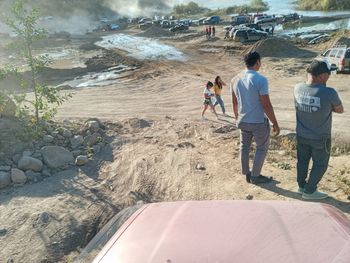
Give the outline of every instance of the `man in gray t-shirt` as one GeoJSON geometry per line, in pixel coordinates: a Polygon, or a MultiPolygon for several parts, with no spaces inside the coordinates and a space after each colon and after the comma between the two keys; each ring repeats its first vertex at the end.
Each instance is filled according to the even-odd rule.
{"type": "Polygon", "coordinates": [[[332,88],[326,86],[330,73],[330,67],[326,62],[318,60],[314,60],[306,71],[309,73],[308,82],[296,85],[294,91],[294,96],[296,112],[296,119],[297,125],[296,129],[297,137],[297,179],[299,187],[298,192],[302,194],[303,199],[315,200],[327,198],[328,195],[317,190],[317,185],[322,178],[327,169],[330,155],[331,139],[332,112],[343,113],[343,107],[337,92],[332,88]],[[312,158],[313,164],[308,181],[306,181],[308,173],[309,162],[312,158]]]}
{"type": "Polygon", "coordinates": [[[268,149],[270,136],[270,127],[269,120],[272,122],[274,131],[278,136],[279,128],[269,96],[268,82],[265,77],[258,73],[261,66],[261,59],[259,53],[255,52],[250,52],[244,58],[247,69],[232,79],[231,84],[231,88],[233,108],[237,126],[240,130],[240,154],[242,174],[246,176],[247,182],[256,184],[272,182],[270,178],[260,175],[268,149]],[[251,172],[249,165],[249,154],[253,137],[257,145],[251,172]]]}

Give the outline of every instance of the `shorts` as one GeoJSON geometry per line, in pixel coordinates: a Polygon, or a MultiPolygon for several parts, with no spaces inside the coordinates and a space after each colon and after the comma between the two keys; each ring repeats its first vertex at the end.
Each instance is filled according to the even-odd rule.
{"type": "Polygon", "coordinates": [[[204,105],[213,105],[211,99],[204,99],[203,104],[204,105]]]}

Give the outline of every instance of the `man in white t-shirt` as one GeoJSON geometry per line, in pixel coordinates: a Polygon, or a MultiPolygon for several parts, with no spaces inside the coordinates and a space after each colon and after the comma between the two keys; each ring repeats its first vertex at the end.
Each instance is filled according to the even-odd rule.
{"type": "Polygon", "coordinates": [[[269,119],[272,123],[275,134],[278,135],[280,131],[269,96],[268,80],[258,72],[261,66],[261,58],[258,52],[251,52],[246,55],[244,59],[246,66],[246,70],[242,72],[232,79],[231,86],[233,109],[237,126],[240,130],[240,148],[241,166],[242,172],[246,177],[247,182],[257,184],[270,182],[272,178],[260,175],[267,153],[270,140],[270,126],[269,119]],[[257,144],[252,170],[249,167],[249,154],[253,138],[257,144]]]}

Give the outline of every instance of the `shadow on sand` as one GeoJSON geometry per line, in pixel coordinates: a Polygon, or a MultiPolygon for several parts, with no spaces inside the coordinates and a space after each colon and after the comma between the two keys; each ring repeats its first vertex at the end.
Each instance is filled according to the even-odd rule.
{"type": "MultiPolygon", "coordinates": [[[[300,194],[299,193],[284,189],[278,186],[281,182],[274,180],[270,183],[268,184],[264,184],[258,185],[262,188],[276,193],[283,196],[294,199],[306,201],[302,199],[300,194]]],[[[350,214],[350,202],[346,202],[335,199],[333,197],[329,197],[326,199],[317,201],[317,202],[331,205],[337,208],[345,213],[350,214]]]]}

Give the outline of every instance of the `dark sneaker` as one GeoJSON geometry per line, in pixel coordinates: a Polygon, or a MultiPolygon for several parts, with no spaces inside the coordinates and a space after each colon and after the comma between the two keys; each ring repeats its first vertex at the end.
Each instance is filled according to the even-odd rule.
{"type": "Polygon", "coordinates": [[[272,177],[268,177],[261,175],[260,175],[256,177],[251,176],[250,178],[250,182],[253,184],[260,184],[269,183],[271,182],[273,178],[272,177]]]}
{"type": "Polygon", "coordinates": [[[301,187],[298,187],[298,188],[297,192],[302,195],[304,193],[305,189],[301,187]]]}
{"type": "Polygon", "coordinates": [[[246,174],[246,179],[247,183],[250,183],[251,181],[250,182],[251,178],[251,172],[248,172],[250,173],[246,174]]]}
{"type": "Polygon", "coordinates": [[[308,194],[304,192],[302,195],[302,198],[306,200],[319,200],[326,199],[328,196],[328,194],[321,192],[316,190],[316,191],[311,194],[308,194]]]}

